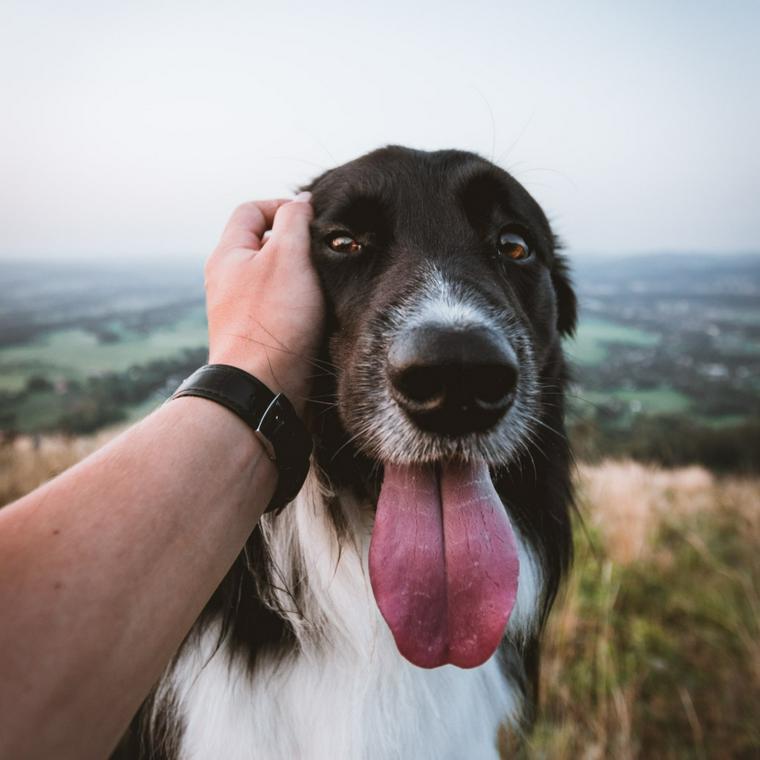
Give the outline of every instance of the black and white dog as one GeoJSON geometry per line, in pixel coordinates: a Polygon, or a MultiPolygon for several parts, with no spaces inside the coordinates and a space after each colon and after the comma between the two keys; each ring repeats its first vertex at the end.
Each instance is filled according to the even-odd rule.
{"type": "Polygon", "coordinates": [[[425,152],[390,146],[327,172],[313,182],[313,257],[330,304],[327,336],[309,413],[317,447],[311,472],[298,498],[279,515],[265,515],[113,757],[197,760],[497,759],[496,737],[499,724],[530,721],[536,696],[540,632],[571,554],[569,451],[564,433],[563,396],[566,374],[560,338],[574,330],[577,307],[564,262],[541,207],[510,175],[476,155],[458,151],[425,152]]]}

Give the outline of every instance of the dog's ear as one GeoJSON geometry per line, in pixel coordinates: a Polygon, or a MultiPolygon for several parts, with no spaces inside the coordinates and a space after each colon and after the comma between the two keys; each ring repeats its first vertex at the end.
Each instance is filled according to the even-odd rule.
{"type": "Polygon", "coordinates": [[[551,277],[557,300],[557,327],[560,334],[564,336],[571,336],[575,333],[577,322],[577,300],[569,273],[569,267],[565,257],[556,252],[551,277]]]}

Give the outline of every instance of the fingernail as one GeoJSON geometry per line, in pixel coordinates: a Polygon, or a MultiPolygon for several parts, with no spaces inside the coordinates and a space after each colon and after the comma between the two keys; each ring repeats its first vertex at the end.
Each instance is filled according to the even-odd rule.
{"type": "Polygon", "coordinates": [[[293,202],[310,203],[312,195],[310,191],[303,191],[294,196],[293,202]]]}

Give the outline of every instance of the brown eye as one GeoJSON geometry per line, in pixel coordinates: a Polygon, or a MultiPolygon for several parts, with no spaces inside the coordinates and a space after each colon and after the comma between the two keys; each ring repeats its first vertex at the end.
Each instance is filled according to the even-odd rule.
{"type": "Polygon", "coordinates": [[[348,235],[336,235],[328,238],[327,243],[332,250],[340,253],[351,254],[356,254],[361,252],[364,246],[348,235]]]}
{"type": "Polygon", "coordinates": [[[498,250],[501,255],[515,261],[520,261],[529,259],[531,252],[524,238],[515,232],[505,231],[499,235],[498,250]]]}

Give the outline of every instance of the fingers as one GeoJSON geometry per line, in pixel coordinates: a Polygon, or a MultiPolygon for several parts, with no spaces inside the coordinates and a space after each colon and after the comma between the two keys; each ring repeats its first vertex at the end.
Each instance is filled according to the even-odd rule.
{"type": "Polygon", "coordinates": [[[308,254],[311,240],[309,226],[313,216],[313,210],[310,202],[311,194],[307,192],[301,192],[294,200],[279,207],[276,211],[271,230],[271,236],[267,242],[268,246],[280,249],[308,254]]]}
{"type": "Polygon", "coordinates": [[[255,251],[259,250],[261,246],[261,239],[265,231],[272,226],[277,210],[289,201],[284,199],[242,203],[234,212],[227,223],[216,251],[222,252],[237,248],[245,248],[255,251]]]}

